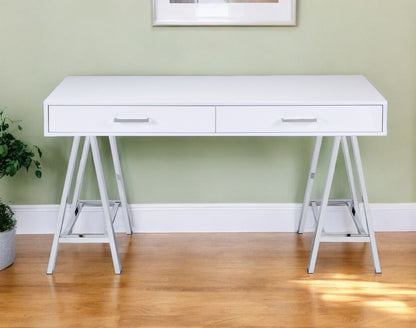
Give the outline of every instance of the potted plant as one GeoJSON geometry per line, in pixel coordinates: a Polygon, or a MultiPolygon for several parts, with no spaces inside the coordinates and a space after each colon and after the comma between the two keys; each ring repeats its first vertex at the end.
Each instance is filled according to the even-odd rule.
{"type": "MultiPolygon", "coordinates": [[[[42,153],[37,146],[33,146],[34,150],[22,141],[15,137],[14,132],[18,132],[22,130],[21,126],[15,122],[9,119],[5,116],[3,111],[0,111],[0,178],[7,176],[13,176],[22,168],[28,169],[34,166],[35,170],[34,173],[37,178],[41,178],[41,166],[37,157],[41,158],[42,153]]],[[[0,270],[9,266],[14,262],[15,254],[16,226],[16,221],[14,217],[14,213],[11,208],[0,199],[0,270]]]]}

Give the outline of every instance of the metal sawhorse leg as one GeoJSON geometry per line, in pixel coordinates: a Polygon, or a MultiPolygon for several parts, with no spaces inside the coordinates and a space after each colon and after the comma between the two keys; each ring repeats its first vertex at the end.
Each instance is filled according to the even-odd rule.
{"type": "Polygon", "coordinates": [[[59,246],[60,243],[109,243],[115,272],[116,274],[120,274],[122,270],[120,261],[113,227],[113,223],[119,208],[121,207],[125,224],[127,234],[132,234],[131,220],[130,218],[122,174],[115,137],[109,136],[110,145],[116,177],[120,200],[110,201],[108,197],[104,174],[96,136],[86,136],[84,143],[75,184],[73,197],[69,215],[65,227],[64,224],[69,194],[73,180],[81,138],[77,135],[73,140],[72,147],[60,204],[56,229],[51,249],[49,262],[47,270],[47,274],[52,274],[54,270],[59,246]],[[73,233],[73,228],[84,206],[102,206],[104,215],[105,228],[105,232],[102,234],[73,233]],[[91,147],[92,154],[101,200],[95,201],[79,200],[87,159],[91,147]]]}
{"type": "Polygon", "coordinates": [[[303,233],[306,221],[307,213],[310,206],[317,223],[314,237],[307,271],[310,274],[314,273],[319,246],[321,242],[370,242],[374,268],[376,273],[381,273],[381,269],[377,249],[372,218],[370,214],[368,198],[357,137],[353,136],[350,137],[351,147],[353,151],[355,168],[357,173],[359,188],[362,200],[362,204],[364,217],[361,219],[360,205],[358,199],[348,141],[347,136],[340,136],[334,137],[327,175],[322,198],[321,200],[311,200],[311,194],[316,172],[323,137],[319,136],[316,141],[309,173],[298,230],[299,235],[303,233]],[[346,205],[356,227],[357,233],[353,234],[334,234],[326,233],[324,229],[327,207],[332,206],[346,205]],[[351,195],[351,199],[336,200],[329,200],[329,197],[331,188],[340,146],[342,147],[347,174],[347,178],[351,195]],[[366,228],[363,227],[362,222],[364,218],[366,228]]]}

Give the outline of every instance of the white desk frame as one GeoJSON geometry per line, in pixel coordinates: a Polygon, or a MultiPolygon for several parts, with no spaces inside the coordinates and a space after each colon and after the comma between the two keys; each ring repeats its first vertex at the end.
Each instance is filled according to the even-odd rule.
{"type": "Polygon", "coordinates": [[[99,77],[85,76],[81,77],[67,77],[44,102],[45,136],[73,136],[73,141],[47,273],[53,274],[60,243],[95,243],[109,243],[111,251],[115,273],[120,274],[122,270],[113,228],[113,224],[117,211],[121,206],[127,234],[132,234],[131,223],[115,136],[315,136],[316,141],[306,188],[298,232],[303,233],[308,209],[311,207],[317,223],[307,273],[314,273],[320,242],[370,242],[375,273],[381,273],[375,237],[357,136],[381,136],[387,134],[387,102],[363,76],[162,76],[99,77]],[[72,230],[83,208],[88,205],[102,206],[106,231],[100,235],[74,234],[72,230]],[[327,234],[324,229],[327,207],[333,205],[346,205],[358,232],[353,234],[327,234]],[[110,145],[120,199],[115,201],[109,200],[96,136],[109,136],[110,145]],[[325,186],[321,200],[310,200],[323,137],[334,137],[325,186]],[[328,200],[340,146],[343,151],[351,199],[328,200]],[[97,201],[79,200],[88,152],[91,148],[101,199],[97,201]],[[82,136],[85,137],[68,218],[66,212],[82,136]],[[358,178],[358,189],[355,183],[353,165],[358,178]],[[353,153],[351,158],[350,145],[353,153]]]}

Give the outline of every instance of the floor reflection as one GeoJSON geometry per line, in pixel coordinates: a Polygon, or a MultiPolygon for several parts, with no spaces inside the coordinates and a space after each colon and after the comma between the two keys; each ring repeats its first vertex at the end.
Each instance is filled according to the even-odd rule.
{"type": "Polygon", "coordinates": [[[311,293],[318,294],[321,299],[326,302],[348,303],[349,306],[356,305],[361,307],[366,306],[376,310],[399,315],[408,316],[414,319],[413,315],[416,315],[416,311],[414,304],[416,297],[416,286],[391,283],[386,283],[371,281],[365,281],[353,275],[343,275],[337,274],[323,280],[297,280],[291,281],[308,289],[311,293]]]}

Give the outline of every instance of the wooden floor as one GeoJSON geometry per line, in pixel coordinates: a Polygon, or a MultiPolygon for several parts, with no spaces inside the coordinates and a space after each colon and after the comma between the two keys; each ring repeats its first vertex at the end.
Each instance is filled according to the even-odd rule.
{"type": "Polygon", "coordinates": [[[0,327],[253,327],[416,327],[416,233],[403,233],[377,233],[377,237],[383,275],[374,274],[368,244],[323,244],[320,249],[315,274],[309,276],[306,272],[312,234],[300,236],[294,233],[210,234],[137,234],[130,236],[119,234],[117,238],[123,267],[122,276],[114,275],[108,245],[61,244],[54,276],[45,275],[52,235],[18,235],[16,260],[14,265],[0,272],[0,327]]]}

